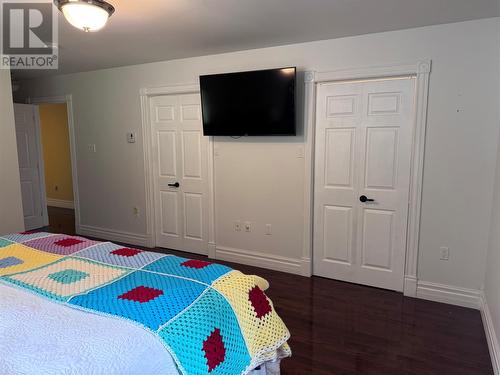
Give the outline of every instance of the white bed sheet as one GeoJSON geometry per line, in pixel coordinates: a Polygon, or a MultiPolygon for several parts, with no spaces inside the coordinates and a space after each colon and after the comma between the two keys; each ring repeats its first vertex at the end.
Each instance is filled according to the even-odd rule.
{"type": "MultiPolygon", "coordinates": [[[[148,331],[126,320],[103,316],[70,308],[18,288],[5,285],[0,282],[0,375],[163,375],[178,375],[174,361],[159,339],[148,331]]],[[[280,359],[286,355],[277,351],[278,360],[266,363],[247,375],[279,375],[280,359]]]]}
{"type": "Polygon", "coordinates": [[[35,374],[39,375],[78,374],[101,375],[133,375],[137,374],[146,375],[153,374],[178,375],[174,362],[159,339],[146,330],[127,321],[85,312],[63,306],[23,290],[0,283],[0,374],[5,375],[35,374]]]}

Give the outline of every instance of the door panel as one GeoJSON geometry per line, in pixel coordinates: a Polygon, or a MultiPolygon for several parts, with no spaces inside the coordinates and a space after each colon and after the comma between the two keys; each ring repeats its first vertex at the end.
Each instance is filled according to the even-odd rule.
{"type": "Polygon", "coordinates": [[[331,118],[341,116],[351,116],[355,114],[356,112],[357,95],[335,95],[327,97],[327,117],[331,118]]]}
{"type": "Polygon", "coordinates": [[[324,209],[324,259],[329,261],[342,263],[350,265],[352,261],[352,250],[351,246],[352,230],[352,208],[333,206],[325,206],[324,209]],[[336,228],[335,231],[329,230],[329,228],[336,228]]]}
{"type": "Polygon", "coordinates": [[[183,178],[194,178],[198,179],[202,178],[201,173],[202,168],[201,163],[201,140],[202,136],[201,131],[182,131],[182,139],[183,161],[183,178]]]}
{"type": "Polygon", "coordinates": [[[25,218],[29,218],[34,217],[36,212],[35,207],[36,207],[34,194],[33,183],[30,181],[21,181],[21,192],[23,200],[23,214],[25,218]]]}
{"type": "Polygon", "coordinates": [[[172,105],[158,105],[155,109],[156,118],[156,122],[158,123],[166,121],[171,121],[175,120],[174,113],[174,106],[172,105]]]}
{"type": "Polygon", "coordinates": [[[208,183],[207,168],[208,138],[203,136],[201,120],[201,106],[199,94],[184,94],[180,95],[165,95],[150,97],[151,124],[153,141],[152,155],[154,172],[154,187],[156,234],[156,242],[157,246],[186,251],[207,254],[208,240],[208,183]],[[180,185],[174,187],[175,182],[180,185]]]}
{"type": "Polygon", "coordinates": [[[41,184],[40,165],[42,165],[40,158],[41,157],[39,136],[35,120],[35,113],[36,107],[32,105],[20,104],[14,104],[15,122],[21,185],[21,192],[23,204],[23,209],[25,225],[26,230],[40,228],[44,226],[44,210],[42,205],[44,201],[42,196],[43,190],[41,184]]]}
{"type": "Polygon", "coordinates": [[[396,176],[397,158],[398,128],[367,128],[367,138],[365,154],[366,158],[365,183],[365,188],[391,189],[395,189],[396,176]]]}
{"type": "Polygon", "coordinates": [[[395,114],[399,113],[399,104],[401,100],[401,95],[399,92],[393,93],[382,92],[380,93],[372,93],[368,94],[368,115],[382,115],[395,114]]]}
{"type": "Polygon", "coordinates": [[[202,194],[192,193],[184,193],[185,220],[186,237],[197,240],[202,240],[203,236],[203,198],[202,194]]]}
{"type": "Polygon", "coordinates": [[[27,130],[17,130],[16,133],[18,149],[18,157],[19,167],[25,169],[30,167],[29,143],[27,130]]]}
{"type": "Polygon", "coordinates": [[[181,106],[182,120],[184,121],[189,120],[193,120],[197,121],[200,120],[201,115],[200,110],[200,106],[196,104],[183,104],[181,106]]]}
{"type": "Polygon", "coordinates": [[[326,153],[325,162],[325,187],[352,187],[353,183],[354,141],[354,129],[327,129],[326,134],[326,144],[325,149],[326,153]]]}
{"type": "Polygon", "coordinates": [[[362,235],[363,239],[362,244],[362,256],[361,263],[362,267],[368,267],[377,268],[383,270],[391,271],[392,249],[392,239],[394,212],[374,209],[363,209],[363,220],[362,235]]]}
{"type": "Polygon", "coordinates": [[[404,265],[406,246],[406,229],[410,175],[411,143],[413,134],[414,78],[396,79],[318,84],[317,88],[316,121],[314,243],[314,273],[321,276],[401,291],[403,287],[404,265]],[[374,201],[361,202],[359,197],[364,196],[374,201]]]}
{"type": "Polygon", "coordinates": [[[161,225],[162,230],[161,235],[164,236],[169,236],[179,238],[178,218],[179,214],[178,205],[178,192],[166,191],[160,191],[162,213],[161,217],[162,227],[161,225]]]}
{"type": "Polygon", "coordinates": [[[160,175],[163,177],[170,177],[175,179],[177,175],[176,160],[176,136],[175,131],[158,131],[158,138],[159,162],[160,175]]]}

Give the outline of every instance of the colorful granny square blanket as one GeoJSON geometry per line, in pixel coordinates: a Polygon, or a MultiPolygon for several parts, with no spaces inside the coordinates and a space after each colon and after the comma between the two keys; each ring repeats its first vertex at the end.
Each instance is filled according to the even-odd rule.
{"type": "Polygon", "coordinates": [[[12,241],[12,242],[23,243],[34,239],[52,236],[56,235],[51,233],[45,232],[32,231],[28,231],[26,232],[16,233],[2,236],[3,239],[6,239],[12,241]]]}
{"type": "Polygon", "coordinates": [[[13,244],[0,248],[0,276],[20,272],[26,271],[55,262],[61,258],[61,256],[36,250],[28,247],[22,244],[14,243],[13,244]]]}
{"type": "Polygon", "coordinates": [[[110,242],[104,242],[81,251],[76,256],[89,259],[103,263],[132,268],[140,268],[160,258],[164,257],[164,255],[157,253],[149,252],[131,248],[127,248],[110,242]]]}
{"type": "Polygon", "coordinates": [[[228,267],[205,260],[194,260],[151,252],[106,242],[93,241],[77,236],[58,235],[42,232],[27,232],[0,236],[0,281],[32,292],[72,308],[131,321],[156,335],[175,361],[180,373],[184,375],[198,374],[227,375],[245,374],[266,361],[275,359],[279,350],[280,355],[291,355],[287,342],[290,334],[265,293],[269,283],[260,277],[243,274],[228,267]]]}
{"type": "Polygon", "coordinates": [[[13,242],[6,239],[0,238],[0,248],[7,246],[13,243],[13,242]]]}
{"type": "Polygon", "coordinates": [[[83,259],[69,257],[65,257],[60,260],[42,267],[25,272],[4,277],[5,279],[13,283],[34,291],[51,298],[63,301],[68,301],[70,297],[86,292],[106,284],[128,273],[128,270],[120,268],[93,262],[83,259]]]}
{"type": "Polygon", "coordinates": [[[46,252],[63,255],[69,255],[81,251],[99,243],[99,242],[86,239],[81,237],[62,235],[54,235],[35,239],[22,243],[26,246],[46,252]]]}
{"type": "Polygon", "coordinates": [[[144,269],[165,274],[188,278],[202,282],[206,284],[210,284],[221,276],[226,274],[232,270],[228,267],[210,262],[201,260],[192,260],[175,256],[167,256],[169,257],[164,257],[144,267],[144,269]]]}

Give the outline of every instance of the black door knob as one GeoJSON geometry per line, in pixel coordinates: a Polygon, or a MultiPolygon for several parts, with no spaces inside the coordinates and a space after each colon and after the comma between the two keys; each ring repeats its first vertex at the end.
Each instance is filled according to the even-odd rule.
{"type": "Polygon", "coordinates": [[[177,182],[176,182],[172,184],[169,183],[168,186],[171,187],[175,187],[177,188],[181,185],[177,182]]]}
{"type": "Polygon", "coordinates": [[[375,199],[370,199],[365,196],[366,195],[361,195],[359,198],[360,201],[364,203],[367,202],[373,202],[374,200],[375,199]]]}

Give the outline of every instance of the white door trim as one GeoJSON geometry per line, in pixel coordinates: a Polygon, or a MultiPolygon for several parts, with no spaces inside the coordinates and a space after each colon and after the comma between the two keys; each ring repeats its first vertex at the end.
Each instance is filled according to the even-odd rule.
{"type": "Polygon", "coordinates": [[[429,78],[431,70],[431,59],[426,59],[410,63],[397,64],[384,66],[367,67],[343,69],[326,72],[317,72],[311,71],[305,72],[305,102],[304,117],[306,133],[306,147],[305,152],[306,166],[305,213],[304,217],[305,235],[302,258],[304,265],[302,274],[309,277],[312,273],[312,225],[313,193],[314,169],[313,164],[314,158],[315,106],[315,92],[316,84],[322,82],[384,78],[410,75],[416,78],[415,106],[414,121],[415,130],[413,138],[411,167],[407,243],[405,267],[404,288],[404,295],[415,297],[417,293],[417,274],[421,208],[423,167],[426,128],[429,78]]]}
{"type": "MultiPolygon", "coordinates": [[[[36,97],[28,97],[27,102],[29,104],[36,104],[34,105],[46,104],[65,103],[67,108],[67,116],[70,146],[70,154],[72,173],[72,181],[75,216],[75,227],[77,232],[80,225],[80,212],[78,186],[77,158],[76,151],[76,145],[75,130],[73,109],[72,94],[60,96],[36,97]]],[[[47,204],[45,185],[45,176],[44,169],[42,164],[41,170],[44,208],[47,221],[46,225],[48,225],[47,204]]],[[[38,110],[36,114],[37,132],[40,132],[40,124],[38,110]]],[[[41,138],[39,138],[39,150],[42,152],[41,138]]],[[[43,154],[41,159],[43,164],[43,154]]]]}
{"type": "MultiPolygon", "coordinates": [[[[149,110],[149,99],[153,96],[164,95],[187,94],[195,94],[200,92],[200,87],[196,84],[186,84],[182,85],[169,85],[165,86],[141,88],[140,91],[142,132],[144,152],[145,186],[146,196],[146,233],[149,247],[156,247],[156,236],[154,195],[153,166],[151,154],[152,152],[152,137],[150,125],[149,110]]],[[[209,209],[208,232],[208,258],[215,258],[215,207],[214,184],[214,144],[213,137],[210,135],[208,147],[208,180],[209,198],[208,205],[209,209]]]]}
{"type": "Polygon", "coordinates": [[[44,227],[49,225],[47,203],[46,190],[44,162],[43,151],[41,139],[41,126],[39,112],[38,108],[34,109],[35,131],[35,135],[37,144],[39,165],[38,165],[40,181],[41,202],[42,206],[42,218],[44,227]]]}

